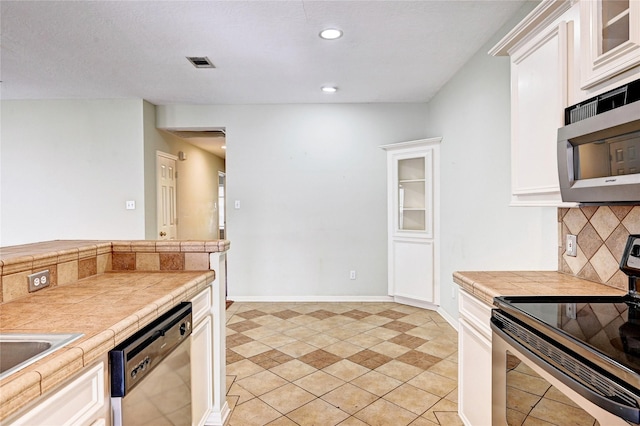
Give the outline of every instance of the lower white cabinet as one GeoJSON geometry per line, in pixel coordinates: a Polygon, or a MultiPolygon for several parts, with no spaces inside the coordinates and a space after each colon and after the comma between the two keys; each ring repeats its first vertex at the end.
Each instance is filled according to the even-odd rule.
{"type": "Polygon", "coordinates": [[[45,397],[34,405],[25,408],[25,414],[13,420],[8,420],[7,425],[23,425],[27,426],[38,425],[75,426],[86,425],[97,425],[110,423],[109,411],[110,407],[106,400],[107,394],[105,385],[106,381],[106,367],[107,363],[105,355],[105,359],[90,367],[85,371],[45,397]]]}
{"type": "Polygon", "coordinates": [[[459,293],[459,311],[460,315],[458,335],[459,343],[458,361],[459,365],[458,378],[458,413],[465,425],[476,426],[492,425],[492,395],[491,388],[492,354],[490,320],[491,308],[462,289],[459,293]]]}
{"type": "Polygon", "coordinates": [[[191,338],[191,384],[192,406],[192,425],[204,425],[213,407],[213,319],[211,314],[212,298],[212,292],[210,286],[192,299],[193,317],[193,328],[191,338]]]}

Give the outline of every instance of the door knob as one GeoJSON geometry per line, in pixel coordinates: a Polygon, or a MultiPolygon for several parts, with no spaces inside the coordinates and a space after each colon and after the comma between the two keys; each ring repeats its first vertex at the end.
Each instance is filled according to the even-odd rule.
{"type": "Polygon", "coordinates": [[[161,238],[162,237],[166,236],[166,232],[162,231],[160,233],[161,238]]]}

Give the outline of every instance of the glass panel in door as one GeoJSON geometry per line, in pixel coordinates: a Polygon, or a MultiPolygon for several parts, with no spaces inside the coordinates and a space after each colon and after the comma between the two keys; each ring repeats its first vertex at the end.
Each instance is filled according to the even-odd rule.
{"type": "Polygon", "coordinates": [[[398,164],[398,230],[405,230],[422,231],[426,230],[426,186],[425,158],[422,157],[399,160],[398,164]]]}
{"type": "Polygon", "coordinates": [[[630,27],[629,16],[629,0],[601,0],[601,27],[602,31],[601,36],[601,49],[600,54],[606,53],[625,42],[629,40],[629,31],[630,27]]]}

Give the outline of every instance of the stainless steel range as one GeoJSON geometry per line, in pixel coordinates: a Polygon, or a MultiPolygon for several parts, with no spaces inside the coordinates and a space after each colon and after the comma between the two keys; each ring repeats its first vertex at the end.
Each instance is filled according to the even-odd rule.
{"type": "MultiPolygon", "coordinates": [[[[493,334],[493,364],[504,364],[505,352],[509,351],[516,352],[540,372],[553,379],[569,397],[578,403],[602,424],[627,423],[640,424],[640,299],[637,289],[637,283],[640,276],[640,235],[630,235],[620,265],[621,270],[629,276],[629,293],[624,296],[516,297],[495,297],[491,323],[493,334]]],[[[500,388],[504,386],[499,378],[494,378],[494,420],[503,418],[505,394],[500,388]]]]}

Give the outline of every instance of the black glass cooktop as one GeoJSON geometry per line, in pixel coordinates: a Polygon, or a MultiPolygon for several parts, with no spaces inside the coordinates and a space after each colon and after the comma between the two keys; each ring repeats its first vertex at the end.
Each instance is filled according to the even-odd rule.
{"type": "Polygon", "coordinates": [[[497,297],[494,302],[502,311],[510,314],[545,336],[574,351],[589,361],[594,361],[594,357],[603,358],[618,368],[624,369],[631,374],[640,377],[640,307],[637,300],[628,295],[623,297],[613,296],[601,297],[597,296],[509,297],[497,297]]]}

